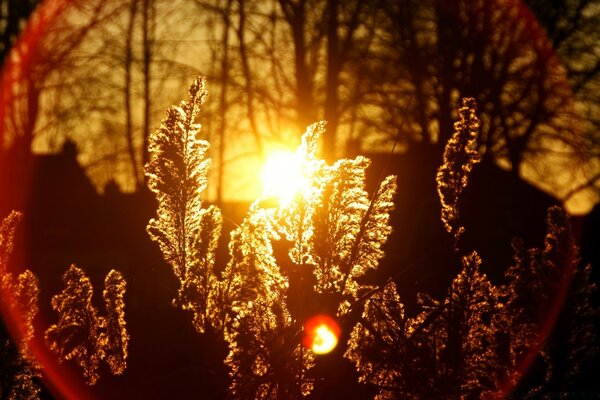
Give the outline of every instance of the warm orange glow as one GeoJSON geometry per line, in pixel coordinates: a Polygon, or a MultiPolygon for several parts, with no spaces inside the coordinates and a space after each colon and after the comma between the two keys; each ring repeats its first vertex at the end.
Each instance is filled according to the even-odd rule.
{"type": "Polygon", "coordinates": [[[334,319],[326,315],[319,315],[309,319],[304,326],[305,334],[303,343],[306,347],[311,349],[316,354],[325,354],[331,352],[336,347],[340,333],[341,332],[338,324],[334,319]]]}
{"type": "Polygon", "coordinates": [[[269,154],[261,174],[264,195],[268,197],[275,197],[285,204],[290,203],[294,198],[302,189],[305,184],[305,180],[302,173],[302,162],[297,153],[290,151],[278,150],[269,154]]]}

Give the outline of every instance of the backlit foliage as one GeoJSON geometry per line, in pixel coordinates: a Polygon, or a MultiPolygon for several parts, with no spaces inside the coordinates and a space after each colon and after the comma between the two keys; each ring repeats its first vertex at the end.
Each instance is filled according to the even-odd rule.
{"type": "Polygon", "coordinates": [[[396,190],[395,177],[391,176],[384,179],[371,198],[365,189],[365,172],[370,163],[368,159],[360,156],[354,159],[342,159],[330,166],[315,156],[319,136],[324,132],[324,123],[312,125],[304,136],[302,144],[298,150],[304,165],[304,177],[309,183],[304,190],[300,191],[291,203],[278,207],[275,213],[276,220],[275,228],[291,245],[289,256],[293,265],[311,269],[314,276],[314,290],[333,299],[335,307],[326,311],[340,316],[347,312],[351,302],[357,299],[361,291],[369,288],[359,286],[357,280],[369,270],[376,268],[383,254],[381,248],[391,232],[389,224],[389,214],[393,208],[392,200],[396,190]]]}
{"type": "MultiPolygon", "coordinates": [[[[419,298],[420,309],[415,315],[407,316],[395,282],[366,285],[361,279],[368,271],[376,268],[384,255],[382,247],[390,233],[389,216],[396,187],[394,176],[385,178],[371,196],[365,190],[366,158],[342,159],[330,165],[316,155],[319,136],[325,131],[324,122],[309,126],[295,155],[301,165],[293,195],[279,198],[268,192],[254,202],[243,222],[230,233],[229,260],[219,274],[215,269],[215,254],[221,227],[221,213],[214,207],[203,208],[200,195],[207,185],[207,142],[198,139],[199,127],[194,121],[205,94],[202,80],[197,79],[190,89],[190,100],[172,108],[151,141],[152,160],[147,167],[149,185],[159,200],[158,217],[150,222],[147,232],[157,242],[180,283],[177,303],[194,314],[194,325],[200,333],[209,328],[222,334],[231,349],[225,361],[231,372],[230,396],[234,398],[298,398],[309,395],[317,382],[311,372],[318,356],[302,345],[304,324],[314,315],[334,316],[351,340],[339,344],[359,373],[360,381],[372,387],[378,399],[469,398],[503,398],[525,374],[539,353],[544,361],[559,345],[566,349],[564,375],[575,374],[584,363],[595,335],[593,321],[597,316],[588,302],[593,289],[589,282],[589,269],[577,270],[578,257],[564,212],[550,208],[545,248],[525,251],[516,245],[515,264],[508,269],[506,285],[495,286],[482,271],[482,261],[475,251],[461,258],[461,269],[441,301],[422,293],[419,298]],[[559,317],[570,321],[561,336],[547,341],[551,328],[559,317]],[[561,314],[559,306],[568,297],[570,303],[561,314]],[[572,276],[576,285],[568,286],[572,276]]],[[[459,219],[459,202],[473,165],[480,161],[476,147],[478,124],[473,99],[465,99],[437,176],[438,191],[442,205],[441,220],[457,242],[464,230],[459,219]]],[[[560,369],[555,365],[545,367],[544,382],[549,383],[560,369]]],[[[531,394],[542,393],[539,385],[530,390],[531,394]]]]}
{"type": "Polygon", "coordinates": [[[34,327],[33,322],[38,310],[39,286],[36,276],[28,269],[17,276],[16,281],[8,269],[8,263],[13,250],[15,232],[22,215],[14,211],[3,220],[0,229],[0,307],[2,311],[4,323],[0,323],[0,360],[2,364],[0,368],[0,398],[15,399],[35,399],[39,398],[40,387],[33,380],[39,376],[39,367],[29,349],[29,345],[34,336],[34,327]],[[17,344],[10,338],[5,324],[9,324],[17,328],[17,344]]]}
{"type": "MultiPolygon", "coordinates": [[[[58,353],[59,360],[73,360],[84,370],[84,378],[88,384],[94,384],[99,377],[98,371],[101,360],[105,360],[113,374],[122,374],[126,367],[128,337],[124,315],[125,280],[119,272],[112,269],[106,277],[104,293],[106,316],[100,316],[92,303],[93,288],[90,282],[81,269],[72,264],[63,277],[66,288],[59,294],[52,297],[52,308],[60,314],[58,323],[50,326],[45,333],[46,342],[51,349],[58,353]]],[[[4,364],[0,372],[0,397],[12,399],[37,399],[41,390],[33,380],[39,377],[40,367],[29,350],[29,344],[34,336],[34,319],[38,313],[39,284],[35,275],[29,270],[24,271],[15,280],[7,270],[8,262],[14,246],[14,234],[22,214],[13,211],[2,223],[0,230],[0,281],[1,303],[4,321],[17,329],[19,345],[14,347],[3,324],[0,330],[0,358],[4,364]]]]}
{"type": "Polygon", "coordinates": [[[564,211],[556,206],[548,209],[546,234],[543,248],[524,249],[520,241],[514,241],[514,263],[507,271],[508,284],[503,288],[506,304],[502,318],[503,323],[508,325],[507,331],[510,335],[509,357],[512,374],[507,377],[513,385],[519,381],[535,361],[540,379],[534,381],[528,391],[528,396],[547,396],[554,390],[567,390],[567,387],[556,387],[558,382],[564,386],[573,382],[587,361],[598,355],[598,311],[591,306],[590,299],[596,288],[590,281],[591,266],[579,267],[578,249],[572,236],[568,217],[564,211]],[[552,324],[556,324],[556,329],[552,329],[552,324]]]}
{"type": "Polygon", "coordinates": [[[236,397],[283,398],[297,398],[309,394],[314,385],[313,378],[307,373],[314,364],[314,353],[301,345],[303,324],[309,317],[318,313],[326,313],[343,319],[359,296],[371,288],[357,282],[369,269],[376,268],[383,254],[381,247],[391,231],[388,221],[395,189],[394,177],[386,178],[371,198],[365,190],[365,170],[370,162],[362,156],[352,160],[341,160],[330,166],[316,156],[318,139],[324,130],[324,123],[318,123],[309,127],[298,150],[298,157],[302,162],[302,184],[292,200],[280,201],[274,207],[268,204],[274,199],[259,199],[252,206],[245,222],[232,233],[230,248],[232,256],[228,271],[240,271],[241,282],[256,279],[256,289],[247,291],[257,297],[245,302],[230,336],[231,351],[227,361],[233,372],[232,394],[236,397]],[[245,247],[250,251],[240,255],[237,249],[245,247]],[[245,266],[242,270],[234,268],[239,263],[245,266]],[[252,260],[252,267],[248,267],[248,259],[252,260]],[[247,245],[239,242],[249,240],[247,245]]]}
{"type": "Polygon", "coordinates": [[[362,318],[352,332],[346,357],[354,362],[361,376],[361,381],[376,387],[378,399],[404,398],[409,399],[438,398],[482,398],[491,394],[499,380],[502,369],[495,338],[497,326],[494,316],[501,307],[498,300],[499,292],[480,271],[481,261],[475,252],[462,259],[463,269],[452,283],[447,295],[441,303],[425,295],[420,298],[421,311],[414,317],[406,316],[394,282],[390,283],[368,300],[362,318]]]}
{"type": "Polygon", "coordinates": [[[112,373],[116,375],[122,374],[126,369],[127,347],[128,349],[129,336],[126,329],[124,296],[126,291],[126,283],[121,273],[115,270],[111,270],[106,276],[104,284],[103,296],[105,304],[106,314],[104,321],[105,325],[102,333],[103,337],[101,341],[105,344],[104,352],[106,361],[108,364],[112,373]]]}
{"type": "MultiPolygon", "coordinates": [[[[590,267],[579,268],[578,250],[571,234],[568,218],[562,209],[555,207],[548,209],[547,230],[543,249],[524,249],[519,240],[515,242],[514,264],[507,269],[505,286],[493,285],[481,271],[482,261],[475,252],[462,258],[462,270],[453,281],[445,298],[440,302],[424,294],[419,296],[420,310],[414,317],[406,315],[395,284],[391,282],[373,294],[366,302],[362,317],[352,332],[345,356],[353,362],[359,372],[361,381],[373,387],[378,399],[471,398],[507,398],[516,387],[515,398],[541,398],[573,389],[578,375],[589,361],[598,354],[598,312],[591,306],[590,299],[595,288],[590,282],[590,267]]],[[[463,230],[458,219],[459,196],[466,185],[468,173],[478,158],[468,141],[474,140],[477,123],[472,102],[467,100],[463,105],[455,136],[448,144],[437,179],[443,208],[442,219],[448,231],[458,238],[463,230]]]]}
{"type": "Polygon", "coordinates": [[[438,171],[436,179],[442,210],[441,218],[447,231],[458,240],[464,229],[460,224],[459,209],[460,195],[467,185],[469,175],[474,165],[481,160],[477,148],[477,136],[480,125],[479,119],[476,115],[476,106],[474,98],[464,98],[459,113],[460,120],[454,123],[454,133],[446,145],[443,157],[443,162],[438,171]]]}
{"type": "Polygon", "coordinates": [[[120,374],[124,371],[128,340],[123,313],[123,298],[125,290],[125,281],[119,273],[113,270],[106,277],[104,294],[107,316],[101,316],[92,302],[93,288],[89,279],[81,269],[73,265],[63,274],[64,289],[61,293],[52,297],[51,306],[59,315],[59,321],[47,329],[45,335],[46,341],[51,350],[55,351],[61,361],[72,360],[82,369],[87,384],[94,385],[98,379],[100,364],[103,359],[107,362],[113,374],[120,374]]]}
{"type": "Polygon", "coordinates": [[[209,144],[196,138],[200,128],[192,123],[205,94],[201,80],[196,80],[190,89],[190,100],[170,109],[160,128],[151,139],[152,160],[147,167],[150,188],[156,193],[159,201],[158,217],[149,223],[148,232],[160,245],[164,258],[172,267],[181,284],[179,300],[182,307],[194,311],[194,324],[201,333],[209,325],[223,333],[231,348],[225,363],[230,367],[232,381],[230,392],[233,398],[299,398],[312,392],[314,380],[307,371],[314,365],[315,355],[302,345],[303,325],[310,316],[323,313],[343,319],[360,296],[372,289],[358,282],[368,270],[376,268],[383,253],[381,247],[391,232],[388,221],[396,186],[394,177],[386,178],[371,197],[365,190],[365,171],[369,164],[367,158],[343,159],[330,166],[316,155],[319,137],[324,131],[324,123],[315,124],[308,128],[297,151],[301,166],[298,189],[291,199],[261,197],[252,204],[245,220],[231,232],[229,247],[230,258],[221,275],[214,272],[214,253],[220,229],[220,214],[215,207],[202,208],[200,193],[206,186],[206,175],[209,161],[204,155],[209,144]]]}
{"type": "Polygon", "coordinates": [[[158,243],[165,259],[171,266],[180,286],[175,303],[183,309],[193,312],[194,326],[201,333],[208,327],[219,324],[216,320],[221,314],[213,314],[217,307],[215,303],[218,297],[217,284],[217,276],[214,271],[215,252],[221,228],[221,214],[217,207],[211,206],[204,208],[200,197],[207,184],[207,171],[211,161],[206,155],[209,143],[199,139],[200,125],[196,123],[197,115],[206,95],[203,81],[198,77],[190,87],[188,100],[170,108],[159,129],[149,136],[149,145],[150,161],[146,166],[146,174],[149,188],[155,193],[158,201],[157,217],[150,221],[147,228],[150,237],[158,243]]]}

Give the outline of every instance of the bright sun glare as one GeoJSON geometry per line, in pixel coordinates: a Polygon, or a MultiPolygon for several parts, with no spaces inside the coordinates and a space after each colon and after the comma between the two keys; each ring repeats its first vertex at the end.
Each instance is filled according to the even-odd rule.
{"type": "Polygon", "coordinates": [[[316,354],[325,354],[331,352],[336,347],[340,333],[340,329],[335,320],[328,316],[324,315],[320,315],[309,319],[305,325],[305,330],[304,345],[312,350],[316,354]]]}
{"type": "Polygon", "coordinates": [[[261,174],[264,195],[268,197],[276,197],[283,203],[290,203],[298,192],[302,189],[303,183],[301,160],[297,153],[290,151],[278,150],[269,154],[261,174]]]}

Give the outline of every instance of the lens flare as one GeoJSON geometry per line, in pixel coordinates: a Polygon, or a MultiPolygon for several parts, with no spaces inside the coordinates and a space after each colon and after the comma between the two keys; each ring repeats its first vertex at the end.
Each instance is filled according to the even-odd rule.
{"type": "Polygon", "coordinates": [[[339,326],[334,319],[326,315],[318,315],[309,319],[304,326],[304,337],[303,342],[304,346],[312,350],[316,354],[326,354],[332,351],[336,347],[341,331],[339,326]]]}

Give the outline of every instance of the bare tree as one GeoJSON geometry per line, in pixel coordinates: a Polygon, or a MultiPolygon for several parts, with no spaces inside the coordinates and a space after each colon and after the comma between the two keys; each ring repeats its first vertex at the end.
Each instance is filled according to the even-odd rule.
{"type": "Polygon", "coordinates": [[[565,69],[574,94],[576,106],[578,111],[578,122],[580,133],[585,143],[580,149],[584,160],[585,179],[583,179],[564,194],[563,201],[567,200],[586,188],[595,188],[597,198],[600,184],[599,159],[600,139],[596,132],[600,126],[600,121],[598,112],[600,101],[599,91],[600,83],[600,57],[595,46],[600,34],[598,28],[600,21],[600,3],[596,0],[567,0],[555,1],[550,8],[543,2],[535,0],[528,0],[527,3],[545,30],[565,69]]]}
{"type": "MultiPolygon", "coordinates": [[[[103,18],[96,18],[96,23],[87,31],[85,43],[74,48],[69,63],[65,61],[53,79],[60,82],[47,89],[43,112],[45,126],[39,148],[55,149],[51,143],[60,143],[68,136],[78,143],[81,154],[79,161],[99,187],[111,180],[115,180],[126,189],[131,190],[141,187],[144,179],[143,166],[147,160],[147,147],[148,133],[159,118],[156,111],[166,106],[171,99],[162,95],[167,87],[178,86],[177,80],[186,72],[178,63],[179,41],[172,41],[186,34],[186,24],[173,25],[170,21],[177,17],[176,12],[181,12],[181,3],[161,2],[154,0],[131,0],[126,2],[118,1],[102,1],[105,10],[103,18]]],[[[74,13],[73,7],[68,7],[65,12],[74,13]]]]}
{"type": "Polygon", "coordinates": [[[41,100],[43,95],[61,84],[55,80],[62,69],[69,69],[76,62],[72,56],[92,30],[103,20],[109,17],[111,11],[105,2],[93,0],[82,0],[70,3],[70,7],[45,5],[36,10],[31,17],[22,37],[15,45],[12,52],[5,61],[5,67],[2,77],[3,90],[2,97],[4,106],[1,112],[4,144],[8,142],[29,152],[34,138],[39,131],[45,127],[37,126],[41,119],[41,100]]]}
{"type": "Polygon", "coordinates": [[[133,171],[133,175],[137,188],[140,184],[140,179],[139,164],[136,156],[136,152],[133,141],[134,141],[132,107],[132,75],[133,53],[133,47],[135,20],[136,15],[138,12],[138,0],[132,0],[129,2],[125,40],[124,69],[124,95],[125,125],[125,135],[127,142],[127,148],[133,171]]]}
{"type": "MultiPolygon", "coordinates": [[[[573,95],[577,85],[574,81],[570,83],[564,66],[543,29],[534,16],[521,2],[509,0],[483,1],[383,2],[384,18],[378,35],[379,47],[378,58],[364,63],[374,78],[370,82],[374,90],[362,99],[375,111],[363,119],[367,125],[383,132],[388,141],[396,140],[412,148],[418,147],[439,157],[451,133],[452,120],[456,118],[454,112],[461,97],[474,96],[481,109],[481,130],[479,146],[484,162],[501,162],[517,176],[534,176],[538,183],[560,195],[563,189],[555,174],[566,167],[574,171],[581,165],[584,145],[594,135],[579,129],[577,112],[581,105],[573,95]]],[[[567,56],[575,65],[579,56],[587,59],[586,51],[567,56]]],[[[572,29],[584,33],[580,26],[573,25],[572,29]]]]}

